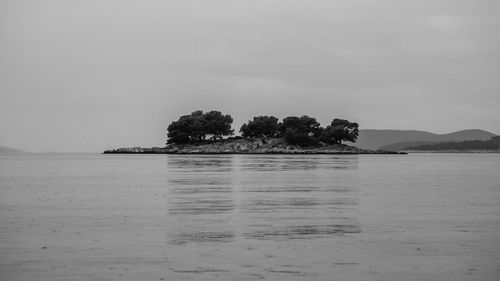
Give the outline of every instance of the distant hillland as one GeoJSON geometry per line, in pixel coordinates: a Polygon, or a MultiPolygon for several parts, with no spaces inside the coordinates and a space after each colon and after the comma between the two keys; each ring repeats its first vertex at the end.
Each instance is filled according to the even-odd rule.
{"type": "Polygon", "coordinates": [[[5,155],[22,154],[26,154],[27,152],[20,150],[5,146],[0,145],[0,155],[5,155]]]}
{"type": "Polygon", "coordinates": [[[433,144],[422,145],[412,146],[404,148],[404,150],[411,151],[420,151],[453,152],[464,152],[468,151],[473,152],[500,152],[500,136],[496,136],[487,141],[477,140],[471,140],[459,142],[444,142],[433,144]]]}
{"type": "Polygon", "coordinates": [[[359,130],[359,136],[356,144],[359,148],[368,149],[379,149],[395,151],[399,151],[410,146],[414,146],[434,144],[442,142],[475,140],[480,140],[484,141],[489,140],[496,135],[495,134],[482,130],[477,129],[463,130],[447,134],[436,134],[424,131],[412,130],[387,130],[366,129],[362,130],[359,130]]]}

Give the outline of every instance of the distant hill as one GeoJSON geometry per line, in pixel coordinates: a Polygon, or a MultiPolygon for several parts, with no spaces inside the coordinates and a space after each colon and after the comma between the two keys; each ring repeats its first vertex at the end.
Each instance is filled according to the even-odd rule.
{"type": "Polygon", "coordinates": [[[26,154],[27,152],[20,150],[4,146],[0,145],[0,155],[5,155],[22,154],[26,154]]]}
{"type": "Polygon", "coordinates": [[[487,140],[496,135],[486,131],[477,129],[465,130],[455,132],[447,134],[436,134],[424,131],[412,130],[384,130],[367,129],[363,130],[360,130],[358,139],[356,146],[365,149],[372,149],[401,150],[406,147],[411,146],[427,144],[432,144],[440,142],[474,140],[487,140]]]}
{"type": "Polygon", "coordinates": [[[443,142],[435,144],[420,145],[407,147],[403,150],[414,151],[498,151],[500,148],[500,136],[496,136],[487,141],[477,140],[470,140],[459,142],[443,142]]]}
{"type": "Polygon", "coordinates": [[[428,141],[413,141],[409,142],[400,142],[382,146],[378,149],[392,151],[401,151],[408,147],[413,146],[432,145],[437,143],[441,143],[442,142],[428,141]]]}

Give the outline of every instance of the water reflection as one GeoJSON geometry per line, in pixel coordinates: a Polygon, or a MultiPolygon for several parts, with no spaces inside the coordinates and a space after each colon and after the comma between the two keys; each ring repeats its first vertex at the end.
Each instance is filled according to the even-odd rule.
{"type": "Polygon", "coordinates": [[[219,243],[233,242],[237,239],[262,240],[312,239],[362,232],[357,218],[356,211],[359,203],[356,171],[358,167],[358,156],[301,155],[297,156],[264,155],[168,155],[168,210],[171,223],[168,235],[170,243],[177,244],[210,242],[219,243]]]}
{"type": "Polygon", "coordinates": [[[255,199],[247,200],[245,205],[241,207],[248,212],[269,212],[286,211],[300,209],[305,210],[316,209],[335,210],[335,209],[340,210],[345,209],[348,205],[353,206],[358,204],[357,200],[350,198],[328,199],[324,200],[313,198],[285,198],[281,199],[255,199]]]}
{"type": "Polygon", "coordinates": [[[358,156],[323,156],[300,155],[296,156],[273,157],[263,156],[248,157],[241,160],[240,189],[243,194],[240,207],[246,218],[243,235],[248,239],[271,240],[304,239],[324,238],[330,236],[361,232],[361,227],[356,217],[356,209],[359,204],[356,171],[358,167],[358,156]],[[261,163],[266,163],[267,170],[261,170],[261,163]]]}
{"type": "Polygon", "coordinates": [[[169,242],[170,244],[179,245],[185,244],[189,242],[210,242],[215,243],[228,242],[233,241],[235,234],[231,231],[201,231],[192,231],[173,233],[169,242]]]}
{"type": "Polygon", "coordinates": [[[232,168],[233,161],[232,160],[233,156],[229,155],[168,155],[168,163],[169,169],[174,170],[178,172],[184,172],[188,173],[193,172],[230,172],[232,168]]]}
{"type": "Polygon", "coordinates": [[[245,233],[245,237],[264,240],[269,239],[277,240],[317,238],[322,237],[341,234],[350,233],[357,233],[361,232],[359,225],[355,224],[350,224],[342,223],[344,224],[328,225],[301,225],[293,226],[275,227],[271,227],[267,229],[259,230],[254,230],[253,232],[245,233]]]}
{"type": "Polygon", "coordinates": [[[169,170],[168,185],[168,196],[169,216],[171,220],[171,227],[168,235],[170,244],[184,244],[190,242],[227,242],[232,241],[235,235],[230,222],[231,214],[234,210],[233,193],[233,158],[227,155],[215,156],[202,155],[198,156],[181,156],[174,155],[167,157],[169,170]]]}
{"type": "Polygon", "coordinates": [[[245,171],[294,171],[299,171],[319,169],[357,169],[358,161],[357,162],[358,156],[354,155],[343,155],[341,156],[335,155],[259,155],[253,155],[255,156],[247,157],[243,156],[241,159],[241,169],[245,171]]]}
{"type": "Polygon", "coordinates": [[[206,199],[190,198],[185,198],[176,201],[173,207],[169,209],[170,214],[178,215],[179,214],[188,214],[192,215],[201,214],[199,215],[208,214],[215,214],[224,212],[228,212],[233,211],[234,207],[231,200],[225,199],[210,198],[206,199]]]}

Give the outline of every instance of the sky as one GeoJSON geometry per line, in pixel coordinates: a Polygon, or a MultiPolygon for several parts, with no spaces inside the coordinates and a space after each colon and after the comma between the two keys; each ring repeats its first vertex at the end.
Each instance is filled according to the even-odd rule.
{"type": "Polygon", "coordinates": [[[397,0],[333,1],[254,0],[148,1],[105,0],[13,1],[0,0],[0,144],[33,152],[98,152],[111,148],[135,146],[163,146],[166,141],[167,125],[181,116],[196,110],[217,110],[233,116],[235,131],[255,115],[273,115],[279,118],[305,114],[316,118],[324,126],[336,117],[358,122],[361,129],[411,129],[442,133],[478,128],[500,135],[500,0],[427,0],[411,1],[397,0]]]}

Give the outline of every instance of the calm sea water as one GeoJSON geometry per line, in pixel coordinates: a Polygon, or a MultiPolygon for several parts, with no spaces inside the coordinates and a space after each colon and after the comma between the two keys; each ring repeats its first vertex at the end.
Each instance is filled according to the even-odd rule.
{"type": "Polygon", "coordinates": [[[224,155],[187,156],[179,155],[106,155],[64,154],[56,155],[0,156],[0,280],[500,280],[500,154],[433,154],[340,156],[224,155]]]}

